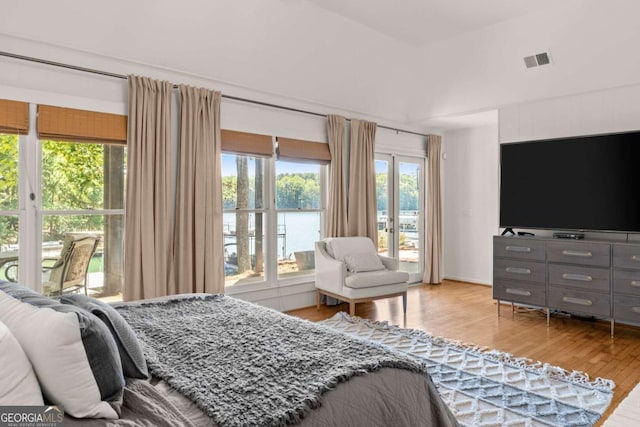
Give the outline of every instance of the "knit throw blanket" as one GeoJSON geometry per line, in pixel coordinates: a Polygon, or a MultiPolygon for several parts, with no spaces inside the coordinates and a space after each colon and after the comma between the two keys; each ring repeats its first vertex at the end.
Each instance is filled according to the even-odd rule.
{"type": "Polygon", "coordinates": [[[122,306],[117,309],[133,328],[141,341],[150,372],[192,400],[220,426],[245,426],[249,425],[278,426],[299,422],[307,412],[319,406],[322,394],[351,377],[387,367],[401,368],[426,374],[425,366],[402,354],[328,328],[224,295],[211,295],[203,298],[175,299],[167,301],[122,306]]]}

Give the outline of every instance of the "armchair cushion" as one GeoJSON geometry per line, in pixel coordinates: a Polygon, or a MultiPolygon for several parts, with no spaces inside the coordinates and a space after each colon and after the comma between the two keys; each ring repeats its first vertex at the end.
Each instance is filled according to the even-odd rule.
{"type": "Polygon", "coordinates": [[[369,253],[378,253],[371,239],[367,237],[336,237],[334,238],[328,238],[324,240],[328,254],[335,259],[341,262],[345,262],[345,256],[352,254],[369,253]]]}
{"type": "Polygon", "coordinates": [[[359,272],[363,272],[385,270],[385,267],[376,253],[372,252],[366,252],[362,253],[358,253],[344,256],[345,263],[347,264],[347,271],[356,273],[359,272]]]}
{"type": "Polygon", "coordinates": [[[409,279],[409,276],[407,272],[383,270],[384,271],[377,271],[363,272],[350,275],[345,278],[345,286],[352,288],[367,288],[402,283],[406,284],[409,279]]]}

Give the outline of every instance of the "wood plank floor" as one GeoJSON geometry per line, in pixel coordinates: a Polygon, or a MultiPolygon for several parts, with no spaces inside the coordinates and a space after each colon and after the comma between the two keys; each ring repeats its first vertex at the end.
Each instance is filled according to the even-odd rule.
{"type": "MultiPolygon", "coordinates": [[[[420,329],[435,335],[492,348],[537,361],[541,361],[570,370],[587,372],[592,378],[601,377],[614,380],[616,384],[612,403],[598,425],[602,423],[640,380],[640,328],[616,324],[615,337],[610,337],[610,322],[583,320],[575,318],[552,317],[549,328],[546,324],[546,315],[537,311],[519,311],[513,314],[510,305],[501,305],[501,317],[497,317],[497,304],[493,301],[491,287],[452,281],[445,281],[440,285],[421,285],[409,289],[407,314],[404,319],[400,297],[356,305],[356,315],[375,320],[386,320],[401,327],[420,329]]],[[[321,310],[312,307],[291,311],[290,314],[314,321],[322,320],[330,317],[338,311],[348,311],[348,304],[333,307],[322,306],[321,310]]]]}

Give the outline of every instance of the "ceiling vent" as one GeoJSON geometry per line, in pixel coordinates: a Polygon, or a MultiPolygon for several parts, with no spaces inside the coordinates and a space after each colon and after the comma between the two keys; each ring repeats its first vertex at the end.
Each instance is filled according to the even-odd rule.
{"type": "Polygon", "coordinates": [[[551,64],[551,58],[549,52],[543,52],[541,53],[524,57],[524,61],[527,68],[531,68],[551,64]]]}

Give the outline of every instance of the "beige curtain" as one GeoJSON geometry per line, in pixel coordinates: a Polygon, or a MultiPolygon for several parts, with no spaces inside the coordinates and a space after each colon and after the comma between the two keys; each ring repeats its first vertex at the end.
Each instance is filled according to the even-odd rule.
{"type": "Polygon", "coordinates": [[[377,212],[375,166],[375,145],[376,123],[362,120],[352,119],[351,124],[349,171],[349,182],[347,215],[348,235],[353,236],[369,236],[377,246],[377,212]]]}
{"type": "Polygon", "coordinates": [[[347,222],[347,204],[346,193],[344,148],[345,150],[344,134],[346,119],[338,115],[328,115],[327,120],[328,144],[331,155],[328,198],[325,232],[326,237],[342,237],[348,235],[347,222]]]}
{"type": "Polygon", "coordinates": [[[180,139],[178,150],[178,167],[175,234],[175,279],[178,292],[183,293],[197,292],[224,293],[223,241],[221,167],[220,92],[180,85],[181,111],[180,139]]]}
{"type": "Polygon", "coordinates": [[[126,204],[125,269],[124,300],[131,300],[157,297],[176,293],[173,278],[173,231],[172,226],[174,207],[172,162],[171,155],[171,98],[172,84],[143,77],[129,76],[129,112],[127,138],[128,147],[126,204]]]}
{"type": "Polygon", "coordinates": [[[441,236],[442,232],[441,171],[441,136],[433,135],[429,135],[428,140],[428,168],[427,175],[426,226],[425,265],[425,270],[423,280],[426,283],[441,283],[442,279],[442,244],[441,236]]]}

